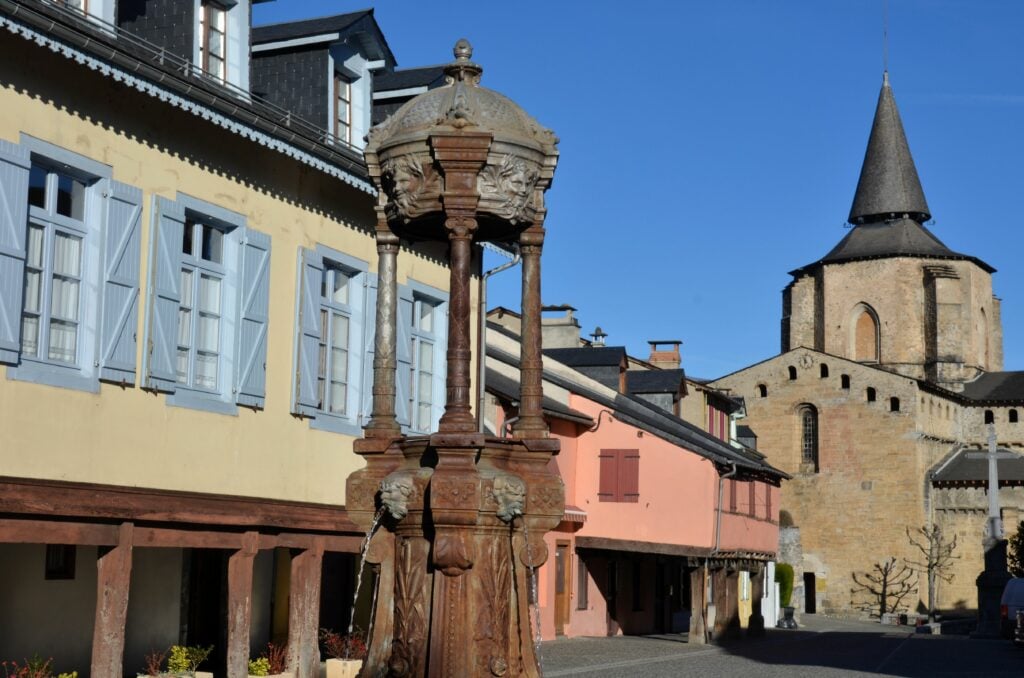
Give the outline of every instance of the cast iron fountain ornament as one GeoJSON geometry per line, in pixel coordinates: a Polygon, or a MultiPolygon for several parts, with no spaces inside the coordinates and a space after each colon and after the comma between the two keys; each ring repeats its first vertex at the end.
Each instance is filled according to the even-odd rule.
{"type": "Polygon", "coordinates": [[[378,282],[372,416],[355,448],[367,465],[347,478],[347,508],[354,523],[368,530],[378,509],[386,511],[381,529],[372,535],[366,559],[378,571],[364,676],[536,676],[541,672],[531,629],[528,573],[547,559],[543,535],[559,523],[565,506],[563,484],[547,465],[560,446],[550,437],[541,409],[540,257],[544,238],[545,192],[551,183],[558,157],[557,138],[505,96],[480,86],[482,68],[471,61],[472,50],[467,40],[456,42],[455,61],[445,68],[447,85],[419,95],[370,132],[365,154],[369,172],[378,189],[377,222],[378,282]],[[397,259],[400,240],[447,240],[450,254],[450,287],[445,410],[436,434],[404,436],[396,413],[397,259]],[[471,408],[470,277],[473,242],[518,242],[522,255],[521,405],[510,440],[479,434],[471,408]]]}

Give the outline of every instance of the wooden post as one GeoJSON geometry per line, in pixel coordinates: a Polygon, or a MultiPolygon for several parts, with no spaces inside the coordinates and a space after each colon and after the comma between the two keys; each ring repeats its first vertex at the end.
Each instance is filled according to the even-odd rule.
{"type": "Polygon", "coordinates": [[[231,555],[228,564],[228,613],[227,678],[246,678],[248,674],[252,595],[253,569],[253,562],[258,549],[258,532],[247,532],[243,535],[242,548],[231,555]]]}
{"type": "Polygon", "coordinates": [[[320,669],[318,635],[320,593],[321,583],[323,546],[322,541],[318,539],[314,546],[292,558],[289,601],[288,652],[288,670],[294,672],[296,678],[318,678],[320,669]]]}
{"type": "Polygon", "coordinates": [[[118,531],[118,544],[97,560],[97,594],[91,662],[91,675],[115,678],[122,676],[125,632],[132,560],[133,523],[122,523],[118,531]]]}
{"type": "Polygon", "coordinates": [[[692,644],[703,644],[707,643],[705,621],[705,593],[706,589],[705,574],[705,568],[698,566],[690,570],[690,586],[691,608],[690,627],[687,641],[692,644]]]}

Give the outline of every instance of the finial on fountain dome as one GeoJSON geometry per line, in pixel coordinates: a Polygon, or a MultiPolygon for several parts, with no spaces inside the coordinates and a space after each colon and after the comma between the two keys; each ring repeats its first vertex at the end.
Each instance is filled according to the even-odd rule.
{"type": "Polygon", "coordinates": [[[452,83],[463,82],[473,85],[478,85],[483,70],[481,66],[471,61],[473,50],[471,43],[465,38],[460,38],[455,44],[453,49],[454,61],[444,68],[445,73],[452,83]]]}

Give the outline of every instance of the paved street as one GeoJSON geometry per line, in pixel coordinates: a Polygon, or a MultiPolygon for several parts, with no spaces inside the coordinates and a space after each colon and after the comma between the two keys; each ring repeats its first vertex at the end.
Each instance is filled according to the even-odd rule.
{"type": "Polygon", "coordinates": [[[712,677],[755,676],[759,678],[832,678],[862,676],[891,676],[914,677],[965,676],[993,678],[1024,675],[1024,650],[1016,648],[1007,640],[972,640],[964,636],[930,636],[908,633],[906,627],[882,627],[877,624],[844,621],[807,615],[802,629],[795,631],[769,630],[765,639],[737,642],[723,647],[692,646],[674,636],[566,639],[545,643],[542,650],[546,677],[573,676],[590,676],[603,678],[691,676],[712,677]]]}

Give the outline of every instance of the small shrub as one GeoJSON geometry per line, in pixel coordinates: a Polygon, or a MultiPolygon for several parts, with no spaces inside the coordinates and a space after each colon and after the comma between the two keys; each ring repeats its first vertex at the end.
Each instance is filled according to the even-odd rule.
{"type": "Polygon", "coordinates": [[[268,660],[268,675],[278,674],[285,672],[287,664],[287,644],[283,643],[279,644],[273,642],[269,642],[266,651],[263,656],[268,660]]]}
{"type": "Polygon", "coordinates": [[[270,664],[269,659],[265,656],[261,656],[260,658],[248,661],[248,673],[252,676],[266,676],[270,675],[270,664]]]}
{"type": "Polygon", "coordinates": [[[213,645],[206,648],[198,646],[185,646],[175,645],[170,648],[170,655],[167,660],[168,671],[172,673],[181,673],[194,674],[198,668],[209,656],[213,650],[213,645]]]}
{"type": "MultiPolygon", "coordinates": [[[[20,664],[16,661],[0,661],[0,667],[4,672],[4,678],[54,678],[52,666],[53,658],[44,660],[35,654],[31,660],[25,660],[20,664]]],[[[77,671],[58,673],[56,678],[77,678],[77,671]]]]}
{"type": "Polygon", "coordinates": [[[336,659],[365,659],[367,650],[365,642],[361,634],[342,635],[334,631],[322,628],[320,632],[320,638],[324,651],[328,657],[336,659]]]}
{"type": "Polygon", "coordinates": [[[776,565],[775,574],[775,580],[780,586],[780,602],[782,607],[790,607],[793,589],[794,575],[793,566],[785,563],[780,563],[776,565]]]}
{"type": "Polygon", "coordinates": [[[168,651],[161,652],[156,650],[152,650],[145,655],[145,661],[144,676],[160,677],[163,673],[162,669],[164,662],[167,657],[168,651]]]}

